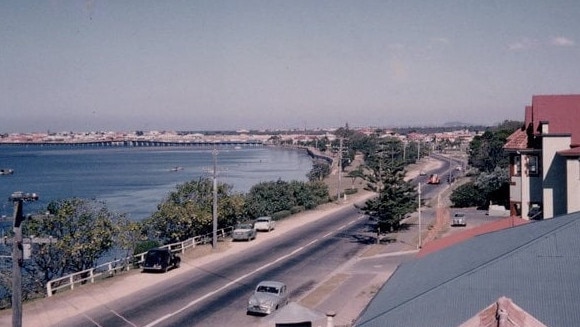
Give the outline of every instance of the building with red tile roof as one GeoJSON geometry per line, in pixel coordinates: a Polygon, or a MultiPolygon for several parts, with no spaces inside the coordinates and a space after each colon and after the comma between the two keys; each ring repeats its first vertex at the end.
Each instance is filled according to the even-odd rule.
{"type": "Polygon", "coordinates": [[[532,105],[525,107],[525,118],[524,125],[510,136],[504,146],[510,157],[510,208],[511,214],[525,218],[548,218],[580,210],[580,159],[580,94],[574,95],[537,95],[532,97],[532,105]]]}

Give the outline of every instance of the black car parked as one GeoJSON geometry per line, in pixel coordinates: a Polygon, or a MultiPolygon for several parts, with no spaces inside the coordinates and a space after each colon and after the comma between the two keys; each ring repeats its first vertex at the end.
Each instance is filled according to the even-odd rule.
{"type": "Polygon", "coordinates": [[[166,248],[156,248],[150,250],[145,254],[145,258],[142,267],[143,271],[160,271],[165,272],[171,268],[177,268],[180,266],[181,258],[166,248]]]}

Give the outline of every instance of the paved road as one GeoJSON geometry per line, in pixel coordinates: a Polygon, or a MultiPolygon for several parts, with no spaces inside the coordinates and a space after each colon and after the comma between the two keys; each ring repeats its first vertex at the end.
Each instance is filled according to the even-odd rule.
{"type": "MultiPolygon", "coordinates": [[[[407,229],[398,233],[397,237],[398,241],[387,245],[365,245],[364,249],[351,254],[347,259],[336,263],[336,268],[323,279],[317,281],[305,288],[304,292],[295,295],[293,300],[306,307],[323,314],[329,311],[336,311],[335,326],[350,326],[378,290],[400,263],[411,259],[416,251],[417,225],[410,222],[407,229]]],[[[53,297],[25,304],[24,309],[24,326],[56,326],[65,318],[78,315],[99,316],[94,310],[100,306],[108,308],[114,313],[118,309],[122,308],[120,299],[128,295],[144,296],[137,291],[145,285],[155,285],[155,281],[151,279],[144,281],[137,279],[148,274],[130,273],[125,276],[118,277],[93,285],[87,285],[73,291],[63,293],[53,297]]],[[[305,213],[279,223],[277,231],[285,232],[314,220],[327,213],[335,212],[346,207],[352,207],[355,199],[350,197],[345,203],[332,205],[329,209],[305,213]]],[[[242,250],[240,246],[234,246],[222,252],[212,254],[196,259],[197,266],[221,260],[227,256],[242,250]]],[[[10,325],[10,311],[0,313],[0,325],[10,325]]],[[[362,238],[374,238],[370,231],[367,235],[358,235],[362,238]]],[[[258,238],[265,240],[276,235],[273,233],[267,236],[258,238]]],[[[127,326],[142,326],[127,321],[127,326]]],[[[177,275],[182,268],[168,273],[177,275]]],[[[119,315],[119,321],[124,321],[123,316],[119,315]]],[[[423,229],[427,228],[427,223],[423,223],[423,229]]],[[[158,293],[164,291],[157,286],[158,293]]],[[[267,319],[261,319],[259,323],[264,323],[267,319]]],[[[426,218],[429,213],[424,213],[426,218]]]]}

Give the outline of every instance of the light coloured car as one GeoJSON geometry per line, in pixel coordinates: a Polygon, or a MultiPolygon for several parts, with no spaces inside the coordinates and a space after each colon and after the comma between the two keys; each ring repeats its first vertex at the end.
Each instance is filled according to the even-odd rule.
{"type": "Polygon", "coordinates": [[[265,314],[267,315],[279,309],[288,303],[288,292],[287,287],[284,283],[276,281],[263,281],[258,284],[248,302],[247,310],[247,314],[265,314]]]}
{"type": "Polygon", "coordinates": [[[232,233],[232,237],[234,241],[240,240],[244,240],[249,241],[256,238],[257,231],[256,230],[253,223],[249,222],[247,223],[240,223],[236,225],[232,233]]]}
{"type": "Polygon", "coordinates": [[[465,214],[461,212],[457,213],[455,213],[453,218],[452,221],[451,226],[462,226],[462,227],[466,226],[466,221],[465,214]]]}
{"type": "Polygon", "coordinates": [[[257,218],[254,225],[257,231],[265,231],[269,232],[275,228],[275,222],[271,217],[265,216],[257,218]]]}

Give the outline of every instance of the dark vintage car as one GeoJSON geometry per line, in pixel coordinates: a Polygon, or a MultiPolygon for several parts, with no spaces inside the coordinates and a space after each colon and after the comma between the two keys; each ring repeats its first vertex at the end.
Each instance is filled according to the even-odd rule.
{"type": "Polygon", "coordinates": [[[160,271],[165,272],[172,268],[179,268],[181,260],[180,257],[175,254],[170,250],[166,248],[156,248],[148,251],[145,255],[144,261],[142,265],[143,271],[160,271]]]}

